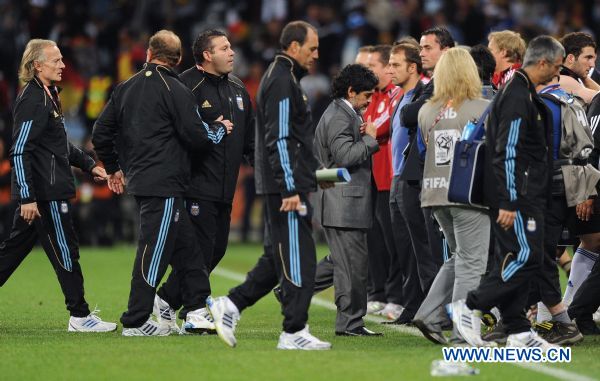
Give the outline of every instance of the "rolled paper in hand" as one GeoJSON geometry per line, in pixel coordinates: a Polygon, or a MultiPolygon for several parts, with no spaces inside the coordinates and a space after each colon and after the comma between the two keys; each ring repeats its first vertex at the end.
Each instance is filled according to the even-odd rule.
{"type": "Polygon", "coordinates": [[[318,182],[348,182],[351,180],[351,176],[346,168],[329,168],[327,169],[321,169],[316,171],[316,177],[318,182]]]}

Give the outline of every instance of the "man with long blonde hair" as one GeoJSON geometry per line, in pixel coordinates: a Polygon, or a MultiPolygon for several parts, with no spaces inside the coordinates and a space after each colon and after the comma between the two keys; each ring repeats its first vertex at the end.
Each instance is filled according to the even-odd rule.
{"type": "Polygon", "coordinates": [[[107,332],[116,330],[116,324],[104,322],[96,315],[96,311],[91,312],[84,297],[83,277],[79,261],[78,242],[71,219],[72,209],[69,200],[75,196],[75,187],[71,164],[99,179],[106,179],[106,171],[101,167],[97,166],[93,159],[68,141],[64,126],[64,119],[56,83],[61,81],[64,65],[61,53],[55,42],[49,40],[33,39],[27,44],[20,66],[19,77],[25,84],[15,103],[14,109],[13,144],[10,150],[10,157],[12,168],[12,198],[18,202],[10,237],[0,245],[0,286],[4,284],[29,253],[39,239],[57,275],[70,315],[68,331],[85,332],[107,332]]]}

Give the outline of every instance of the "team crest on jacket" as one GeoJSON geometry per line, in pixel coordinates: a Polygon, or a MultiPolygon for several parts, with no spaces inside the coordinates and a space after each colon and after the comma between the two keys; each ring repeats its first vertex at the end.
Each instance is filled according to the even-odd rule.
{"type": "Polygon", "coordinates": [[[174,222],[178,222],[179,218],[179,209],[177,210],[176,211],[174,218],[174,222]]]}
{"type": "Polygon", "coordinates": [[[378,106],[377,113],[379,113],[379,114],[383,112],[385,108],[385,102],[383,101],[382,100],[378,106]]]}
{"type": "Polygon", "coordinates": [[[243,111],[244,111],[244,106],[242,97],[239,95],[237,95],[236,98],[237,105],[240,110],[243,111]]]}
{"type": "Polygon", "coordinates": [[[68,206],[67,202],[63,201],[62,203],[61,201],[61,213],[65,214],[68,213],[68,206]]]}
{"type": "Polygon", "coordinates": [[[190,209],[190,212],[192,216],[198,216],[199,214],[199,205],[197,203],[193,203],[190,209]]]}

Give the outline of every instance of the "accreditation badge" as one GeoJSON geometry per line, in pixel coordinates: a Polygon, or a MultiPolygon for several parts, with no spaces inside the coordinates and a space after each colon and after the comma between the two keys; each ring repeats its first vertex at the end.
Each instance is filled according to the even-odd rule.
{"type": "Polygon", "coordinates": [[[237,105],[239,109],[239,110],[244,111],[244,106],[242,97],[239,95],[237,95],[236,98],[237,105]]]}

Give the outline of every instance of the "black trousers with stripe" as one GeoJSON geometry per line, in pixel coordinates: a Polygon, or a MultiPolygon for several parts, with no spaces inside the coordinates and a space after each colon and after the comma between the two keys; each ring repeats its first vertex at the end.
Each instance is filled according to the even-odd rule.
{"type": "Polygon", "coordinates": [[[532,327],[526,316],[526,309],[530,292],[538,287],[541,267],[544,256],[544,214],[540,211],[517,211],[517,216],[512,228],[505,230],[497,224],[498,210],[490,210],[490,216],[496,241],[495,262],[491,272],[484,277],[478,288],[468,293],[466,303],[469,308],[485,311],[490,311],[495,305],[500,310],[506,333],[511,334],[526,332],[532,327]]]}
{"type": "Polygon", "coordinates": [[[121,316],[121,322],[125,328],[139,327],[144,324],[152,312],[156,289],[165,273],[169,264],[181,275],[182,299],[184,306],[190,310],[195,310],[204,305],[206,299],[201,296],[210,294],[210,285],[203,255],[198,244],[187,214],[184,209],[183,198],[175,197],[168,198],[135,196],[139,208],[140,224],[138,246],[132,274],[131,287],[127,311],[121,316]]]}
{"type": "MultiPolygon", "coordinates": [[[[204,259],[206,267],[209,273],[215,268],[224,256],[227,248],[230,227],[231,211],[232,206],[228,203],[196,199],[186,199],[185,203],[186,209],[194,231],[196,239],[204,259]]],[[[167,280],[158,291],[158,295],[170,305],[173,309],[178,310],[183,306],[181,280],[179,273],[175,269],[171,271],[167,280]]],[[[190,310],[184,306],[179,313],[180,318],[184,319],[190,310]]],[[[207,292],[206,295],[201,295],[204,299],[210,295],[207,292]]]]}
{"type": "Polygon", "coordinates": [[[316,264],[316,249],[312,234],[312,208],[305,194],[300,195],[302,201],[306,203],[308,212],[306,216],[301,216],[296,212],[279,212],[282,200],[280,195],[265,195],[265,235],[264,252],[253,269],[248,273],[245,282],[230,290],[229,297],[241,312],[270,292],[279,283],[282,289],[283,330],[291,334],[304,328],[308,319],[308,310],[313,293],[316,264]]]}
{"type": "Polygon", "coordinates": [[[600,306],[600,261],[596,261],[588,277],[584,281],[574,296],[573,300],[568,309],[568,313],[571,319],[576,319],[580,322],[593,322],[593,315],[600,306]]]}
{"type": "Polygon", "coordinates": [[[54,269],[64,295],[67,309],[73,317],[84,317],[90,314],[89,307],[84,298],[84,282],[79,260],[78,240],[73,227],[71,215],[72,209],[68,200],[61,201],[38,201],[37,206],[42,218],[35,219],[33,224],[29,225],[20,215],[20,205],[15,211],[12,230],[9,238],[0,245],[0,286],[4,285],[12,274],[31,251],[38,240],[41,244],[54,269]]]}

